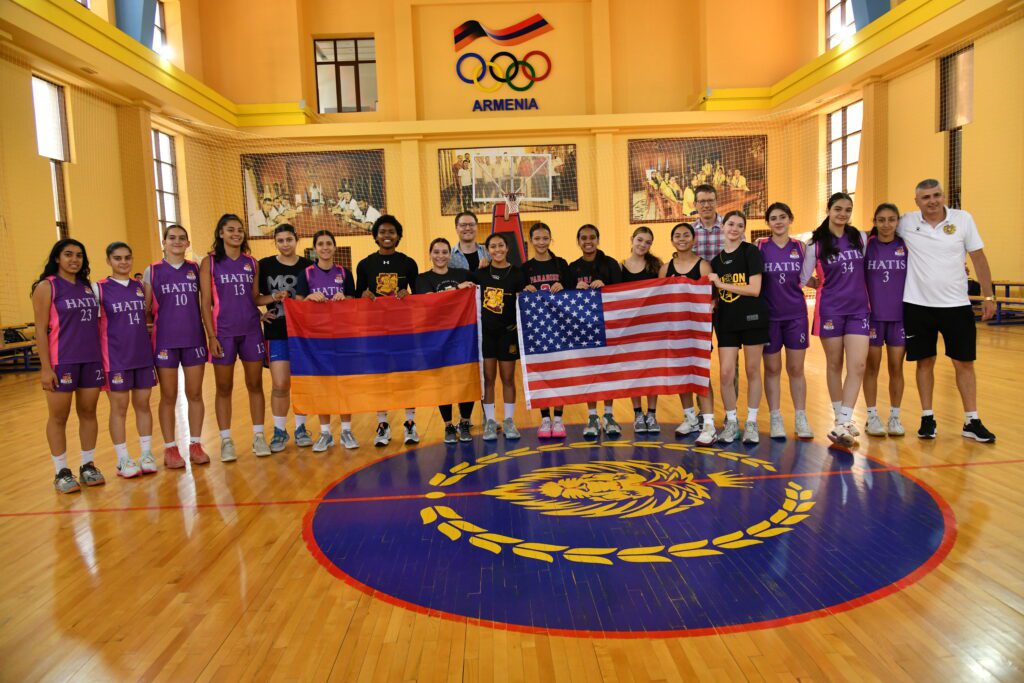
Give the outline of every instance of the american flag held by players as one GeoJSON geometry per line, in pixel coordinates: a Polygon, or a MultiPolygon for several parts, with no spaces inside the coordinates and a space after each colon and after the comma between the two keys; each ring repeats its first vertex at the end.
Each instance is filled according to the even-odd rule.
{"type": "Polygon", "coordinates": [[[712,327],[711,284],[705,279],[698,281],[674,277],[607,286],[596,290],[569,290],[553,294],[549,292],[524,293],[519,296],[518,321],[524,388],[529,409],[626,397],[708,391],[712,327]]]}

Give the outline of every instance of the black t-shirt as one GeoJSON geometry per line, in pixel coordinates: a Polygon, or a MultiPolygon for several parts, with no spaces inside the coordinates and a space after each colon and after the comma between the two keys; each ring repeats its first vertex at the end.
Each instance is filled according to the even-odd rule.
{"type": "MultiPolygon", "coordinates": [[[[759,328],[768,326],[768,318],[766,305],[761,297],[744,296],[722,290],[716,290],[719,298],[714,317],[716,326],[727,331],[759,328]]],[[[734,252],[721,251],[711,262],[712,271],[718,275],[724,284],[743,285],[748,284],[752,275],[763,275],[764,265],[760,251],[753,245],[744,241],[734,252]]]]}
{"type": "Polygon", "coordinates": [[[405,254],[397,252],[386,256],[376,252],[366,257],[358,263],[356,271],[357,278],[356,296],[361,296],[367,289],[376,296],[387,296],[396,294],[399,290],[408,289],[411,293],[418,275],[418,268],[416,262],[405,254]]]}
{"type": "Polygon", "coordinates": [[[472,281],[479,285],[482,305],[482,323],[484,329],[492,332],[514,329],[516,324],[516,295],[523,290],[527,283],[526,277],[518,266],[511,265],[504,268],[495,268],[490,265],[471,274],[472,281]]]}
{"type": "Polygon", "coordinates": [[[624,263],[621,266],[621,282],[633,282],[645,280],[656,279],[657,277],[657,273],[652,273],[644,267],[640,272],[634,273],[628,270],[624,263]]]}
{"type": "Polygon", "coordinates": [[[523,272],[527,280],[527,284],[532,285],[539,290],[548,290],[556,283],[561,283],[563,289],[575,289],[576,279],[572,273],[567,262],[561,257],[553,256],[549,260],[539,261],[534,258],[527,261],[522,267],[523,272]]]}
{"type": "MultiPolygon", "coordinates": [[[[472,253],[467,253],[463,252],[463,256],[464,256],[467,262],[470,272],[474,272],[479,269],[480,259],[478,252],[475,249],[472,253]]],[[[455,248],[459,248],[458,246],[455,248]]]]}
{"type": "MultiPolygon", "coordinates": [[[[272,294],[286,289],[292,297],[298,296],[306,296],[309,292],[304,270],[313,262],[303,257],[299,257],[297,262],[290,266],[281,263],[276,256],[269,256],[259,260],[259,292],[263,295],[272,294]]],[[[283,304],[279,302],[273,302],[267,306],[267,311],[276,310],[277,318],[263,323],[264,337],[268,339],[282,340],[287,338],[287,331],[283,304]]]]}
{"type": "Polygon", "coordinates": [[[447,273],[442,275],[430,270],[419,274],[415,282],[414,293],[419,294],[435,293],[455,289],[460,284],[471,280],[471,273],[465,269],[455,268],[449,268],[447,273]]]}
{"type": "Polygon", "coordinates": [[[605,285],[616,284],[622,281],[621,269],[617,261],[599,251],[594,261],[585,261],[582,256],[570,264],[570,268],[577,281],[583,281],[586,285],[595,280],[601,280],[605,285]]]}

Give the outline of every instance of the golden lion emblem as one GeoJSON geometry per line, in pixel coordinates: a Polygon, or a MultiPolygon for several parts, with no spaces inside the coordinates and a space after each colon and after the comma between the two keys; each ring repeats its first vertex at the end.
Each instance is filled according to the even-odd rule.
{"type": "Polygon", "coordinates": [[[376,278],[376,290],[379,295],[386,295],[396,293],[398,289],[398,273],[379,273],[376,278]]]}
{"type": "Polygon", "coordinates": [[[483,300],[482,304],[483,308],[497,314],[502,314],[504,306],[504,291],[499,288],[486,287],[483,292],[483,300]]]}
{"type": "MultiPolygon", "coordinates": [[[[681,467],[664,463],[630,460],[622,461],[593,462],[544,468],[517,478],[484,493],[548,515],[595,517],[614,516],[630,518],[662,513],[673,514],[701,505],[711,498],[708,487],[696,481],[693,475],[681,467]]],[[[710,478],[720,486],[746,486],[741,478],[727,473],[714,473],[710,478]]]]}

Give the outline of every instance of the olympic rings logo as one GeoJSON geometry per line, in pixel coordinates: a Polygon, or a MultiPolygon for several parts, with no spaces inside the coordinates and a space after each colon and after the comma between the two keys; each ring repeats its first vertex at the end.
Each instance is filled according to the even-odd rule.
{"type": "Polygon", "coordinates": [[[536,50],[528,52],[521,60],[512,53],[505,51],[496,52],[487,62],[480,54],[472,52],[462,55],[458,60],[455,67],[456,75],[465,83],[475,85],[484,92],[491,93],[500,89],[504,85],[508,85],[513,91],[522,92],[529,90],[536,82],[544,80],[550,75],[552,66],[549,56],[543,51],[536,50]],[[535,56],[541,58],[546,65],[543,75],[538,75],[536,70],[529,60],[535,56]],[[512,81],[521,73],[527,81],[525,85],[518,85],[512,81]],[[496,84],[489,86],[485,85],[481,82],[488,73],[496,84]],[[503,56],[510,60],[503,69],[498,61],[503,56]],[[468,60],[472,60],[466,69],[469,73],[464,73],[463,66],[468,60]]]}

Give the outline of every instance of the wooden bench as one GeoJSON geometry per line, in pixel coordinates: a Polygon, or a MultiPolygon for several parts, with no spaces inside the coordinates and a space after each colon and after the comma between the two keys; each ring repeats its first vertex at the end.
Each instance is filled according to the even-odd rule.
{"type": "Polygon", "coordinates": [[[38,368],[38,358],[35,341],[27,336],[26,331],[34,328],[33,324],[3,327],[3,336],[0,340],[0,372],[19,372],[30,371],[38,368]]]}
{"type": "MultiPolygon", "coordinates": [[[[996,296],[995,299],[996,310],[995,315],[987,324],[994,325],[1024,324],[1024,298],[996,296]]],[[[979,296],[969,297],[976,310],[976,317],[980,320],[980,306],[984,298],[979,296]]]]}

